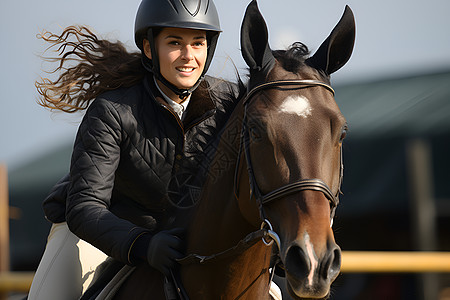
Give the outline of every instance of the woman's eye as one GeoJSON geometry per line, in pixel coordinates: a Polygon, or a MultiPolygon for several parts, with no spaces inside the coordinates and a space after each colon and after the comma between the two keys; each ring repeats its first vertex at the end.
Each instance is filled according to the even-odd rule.
{"type": "Polygon", "coordinates": [[[205,46],[205,43],[203,42],[198,42],[194,44],[194,47],[201,47],[205,46]]]}

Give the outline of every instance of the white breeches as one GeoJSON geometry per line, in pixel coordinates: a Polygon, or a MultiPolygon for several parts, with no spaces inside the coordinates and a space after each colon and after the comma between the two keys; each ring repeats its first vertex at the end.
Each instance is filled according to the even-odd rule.
{"type": "Polygon", "coordinates": [[[68,227],[66,222],[63,223],[53,224],[48,237],[46,248],[38,267],[30,289],[28,299],[31,300],[39,300],[60,299],[73,300],[78,299],[87,288],[92,281],[96,267],[106,259],[108,256],[90,244],[80,239],[71,232],[68,227]]]}

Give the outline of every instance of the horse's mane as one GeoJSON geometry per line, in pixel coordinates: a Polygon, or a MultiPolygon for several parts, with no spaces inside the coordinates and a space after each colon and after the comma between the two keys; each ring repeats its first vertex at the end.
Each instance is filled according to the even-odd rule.
{"type": "Polygon", "coordinates": [[[290,72],[295,73],[299,71],[300,67],[304,65],[305,60],[309,54],[309,50],[307,46],[300,42],[295,42],[286,50],[276,50],[272,51],[274,56],[281,64],[284,69],[290,72]]]}

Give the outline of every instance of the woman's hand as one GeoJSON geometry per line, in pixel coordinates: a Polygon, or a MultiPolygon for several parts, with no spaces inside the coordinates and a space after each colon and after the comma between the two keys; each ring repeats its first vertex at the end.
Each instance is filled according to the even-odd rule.
{"type": "Polygon", "coordinates": [[[183,235],[184,229],[182,228],[175,228],[173,229],[159,232],[151,238],[147,253],[147,260],[150,265],[161,272],[166,276],[170,275],[170,270],[174,268],[176,264],[176,259],[182,258],[183,254],[181,253],[183,245],[183,242],[179,236],[183,235]]]}

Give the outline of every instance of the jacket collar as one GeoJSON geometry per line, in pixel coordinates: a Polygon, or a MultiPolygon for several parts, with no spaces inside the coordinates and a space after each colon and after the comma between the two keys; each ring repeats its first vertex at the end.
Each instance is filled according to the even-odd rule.
{"type": "MultiPolygon", "coordinates": [[[[213,115],[216,109],[216,105],[212,99],[208,82],[205,80],[203,80],[198,87],[192,94],[188,105],[186,111],[185,116],[182,123],[185,130],[195,125],[213,115]]],[[[154,101],[159,105],[171,111],[175,115],[177,114],[171,110],[173,109],[163,100],[163,97],[155,85],[154,81],[152,77],[149,76],[144,79],[145,80],[144,84],[150,95],[151,95],[152,101],[154,101]]]]}
{"type": "Polygon", "coordinates": [[[204,79],[200,84],[198,88],[192,93],[190,101],[186,111],[186,115],[183,121],[184,126],[186,129],[196,125],[195,124],[202,121],[210,116],[214,113],[216,109],[216,105],[212,99],[209,85],[204,79]]]}

